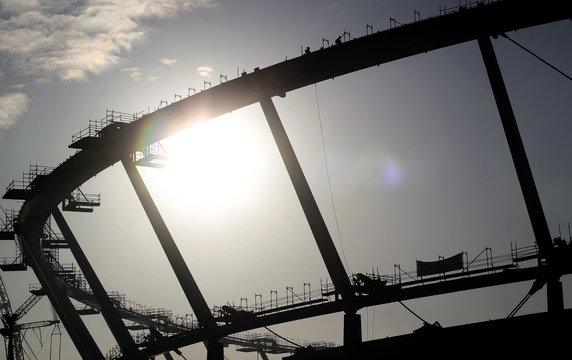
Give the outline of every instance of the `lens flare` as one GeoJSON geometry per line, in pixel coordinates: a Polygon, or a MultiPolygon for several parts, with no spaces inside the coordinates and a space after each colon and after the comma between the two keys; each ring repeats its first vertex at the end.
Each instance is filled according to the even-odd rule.
{"type": "Polygon", "coordinates": [[[254,142],[249,134],[243,127],[241,120],[230,114],[226,114],[193,127],[165,140],[162,144],[167,152],[169,159],[161,175],[163,190],[172,201],[194,207],[202,211],[217,210],[236,205],[246,198],[253,190],[259,161],[254,142]]]}

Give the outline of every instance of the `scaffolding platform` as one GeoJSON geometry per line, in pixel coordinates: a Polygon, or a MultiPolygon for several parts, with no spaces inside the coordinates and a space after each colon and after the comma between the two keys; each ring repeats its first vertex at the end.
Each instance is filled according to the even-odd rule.
{"type": "Polygon", "coordinates": [[[27,265],[23,263],[12,263],[8,264],[0,264],[0,269],[3,271],[9,272],[20,271],[26,271],[27,269],[27,265]]]}
{"type": "Polygon", "coordinates": [[[148,330],[148,326],[143,325],[135,323],[132,324],[128,325],[127,324],[126,328],[133,331],[137,331],[148,330]]]}
{"type": "Polygon", "coordinates": [[[45,249],[60,249],[69,248],[69,244],[65,240],[59,239],[46,239],[42,241],[42,248],[45,249]]]}
{"type": "Polygon", "coordinates": [[[34,295],[39,296],[47,295],[44,289],[38,284],[30,284],[29,287],[29,292],[34,295]]]}
{"type": "Polygon", "coordinates": [[[87,306],[84,307],[76,308],[77,313],[80,315],[95,315],[100,314],[100,311],[94,308],[87,306]]]}
{"type": "Polygon", "coordinates": [[[27,200],[31,198],[31,193],[30,189],[23,189],[7,188],[6,192],[2,198],[4,199],[13,200],[27,200]]]}
{"type": "Polygon", "coordinates": [[[166,165],[169,158],[165,150],[160,143],[155,143],[148,146],[142,151],[138,151],[131,156],[135,165],[156,168],[164,168],[166,165]]]}
{"type": "Polygon", "coordinates": [[[18,200],[26,200],[30,199],[33,193],[32,190],[41,184],[43,178],[49,174],[53,169],[53,167],[30,165],[28,172],[23,173],[22,180],[12,180],[7,187],[3,199],[18,200]]]}
{"type": "Polygon", "coordinates": [[[15,238],[15,232],[11,231],[0,231],[0,240],[14,240],[15,238]]]}
{"type": "Polygon", "coordinates": [[[106,110],[106,115],[102,119],[96,120],[90,119],[88,128],[83,129],[72,136],[72,144],[68,147],[73,149],[90,150],[100,149],[104,147],[104,138],[107,136],[111,136],[124,126],[129,124],[143,116],[143,112],[133,113],[132,114],[111,110],[106,110]]]}
{"type": "Polygon", "coordinates": [[[84,194],[79,188],[72,192],[69,197],[63,200],[62,205],[62,211],[82,212],[89,213],[93,212],[95,207],[99,207],[101,204],[101,194],[84,194]]]}

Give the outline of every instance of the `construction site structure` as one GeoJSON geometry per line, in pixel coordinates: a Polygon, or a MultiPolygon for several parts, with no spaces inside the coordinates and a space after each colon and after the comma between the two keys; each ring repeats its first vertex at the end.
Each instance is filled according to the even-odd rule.
{"type": "MultiPolygon", "coordinates": [[[[23,344],[23,333],[27,330],[35,330],[45,327],[49,327],[60,324],[58,319],[22,323],[20,321],[39,301],[44,294],[40,291],[33,291],[30,297],[26,300],[13,312],[12,307],[2,276],[0,276],[0,311],[2,318],[2,323],[3,327],[0,331],[0,333],[4,338],[7,360],[24,360],[24,356],[25,352],[23,344]]],[[[27,358],[32,358],[29,354],[27,358]]]]}
{"type": "MultiPolygon", "coordinates": [[[[349,35],[332,46],[313,51],[308,48],[298,57],[228,80],[199,92],[148,113],[127,114],[108,110],[105,117],[74,136],[70,148],[80,150],[55,168],[32,167],[22,180],[10,184],[3,198],[24,201],[10,227],[5,225],[2,237],[12,233],[21,254],[21,264],[32,268],[65,327],[80,356],[86,360],[101,360],[105,358],[80,316],[89,312],[101,314],[119,347],[117,354],[124,359],[147,359],[162,354],[168,359],[182,347],[201,342],[207,345],[207,360],[224,360],[224,341],[245,341],[234,335],[250,330],[332,313],[343,313],[343,346],[319,351],[308,347],[292,356],[300,359],[337,358],[356,358],[372,351],[405,347],[412,354],[423,345],[433,345],[441,334],[456,343],[450,350],[438,347],[442,358],[457,358],[459,346],[471,344],[483,330],[498,334],[489,324],[473,324],[450,331],[434,324],[404,338],[362,343],[360,309],[369,306],[516,282],[533,281],[530,295],[546,286],[547,312],[536,317],[513,317],[497,324],[499,329],[516,333],[528,326],[548,326],[551,330],[539,334],[530,329],[528,339],[552,337],[560,341],[562,334],[552,330],[558,328],[570,334],[572,311],[564,309],[561,277],[572,272],[570,244],[552,239],[491,41],[507,32],[572,18],[572,3],[553,0],[540,3],[531,0],[470,1],[453,9],[442,9],[440,16],[423,20],[418,17],[410,24],[401,24],[394,20],[390,29],[351,39],[349,35]],[[306,86],[378,65],[470,41],[478,43],[512,157],[535,239],[535,247],[507,258],[505,263],[495,260],[485,248],[485,264],[480,268],[461,253],[449,258],[418,262],[414,272],[396,267],[393,277],[371,273],[347,274],[322,215],[290,142],[272,98],[306,86]],[[189,127],[251,104],[260,104],[303,210],[329,277],[316,293],[308,286],[300,296],[294,293],[293,287],[286,287],[286,299],[278,299],[277,292],[271,290],[269,304],[255,294],[254,307],[225,305],[212,309],[207,304],[138,170],[137,165],[159,167],[168,158],[158,144],[163,139],[189,127]],[[134,306],[119,293],[106,291],[59,209],[86,212],[99,205],[100,198],[86,195],[78,189],[91,178],[117,162],[122,164],[194,315],[192,322],[180,322],[167,310],[134,306]],[[60,264],[58,252],[69,248],[75,264],[60,264]],[[144,328],[146,332],[139,337],[131,333],[144,328]],[[79,310],[70,298],[85,304],[79,310]],[[58,234],[51,228],[51,218],[57,226],[58,234]]],[[[510,349],[513,354],[527,354],[528,349],[510,349]]],[[[257,348],[251,339],[249,349],[257,348]]]]}

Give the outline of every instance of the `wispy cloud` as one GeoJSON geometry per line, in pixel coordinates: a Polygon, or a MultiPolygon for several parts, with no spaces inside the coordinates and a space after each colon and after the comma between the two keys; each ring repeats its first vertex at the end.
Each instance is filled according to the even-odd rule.
{"type": "Polygon", "coordinates": [[[135,46],[144,42],[150,29],[143,24],[144,20],[152,18],[172,18],[192,9],[215,6],[212,0],[61,0],[46,1],[26,0],[5,0],[0,3],[0,55],[8,59],[11,67],[16,73],[34,76],[38,78],[51,78],[56,77],[62,80],[83,80],[111,69],[125,63],[124,55],[135,46]]]}
{"type": "Polygon", "coordinates": [[[164,65],[172,65],[177,63],[178,61],[174,59],[168,58],[159,59],[161,60],[159,61],[164,65]]]}
{"type": "Polygon", "coordinates": [[[0,96],[0,132],[9,129],[17,123],[27,110],[30,101],[26,94],[18,92],[16,93],[11,93],[4,95],[0,96]]]}
{"type": "Polygon", "coordinates": [[[131,79],[138,81],[153,81],[158,79],[157,75],[153,75],[151,74],[158,72],[156,71],[160,71],[160,69],[150,70],[146,70],[142,69],[139,67],[128,67],[126,68],[122,68],[121,71],[128,74],[131,79]]]}
{"type": "Polygon", "coordinates": [[[213,71],[213,69],[212,67],[207,65],[202,65],[204,66],[201,66],[196,69],[198,74],[203,77],[210,77],[210,75],[213,71]]]}

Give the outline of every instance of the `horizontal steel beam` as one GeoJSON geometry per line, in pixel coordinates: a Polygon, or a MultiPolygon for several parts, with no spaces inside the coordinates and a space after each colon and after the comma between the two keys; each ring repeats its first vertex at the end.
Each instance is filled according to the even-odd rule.
{"type": "MultiPolygon", "coordinates": [[[[532,267],[523,269],[515,268],[492,274],[486,274],[478,276],[444,281],[425,285],[420,285],[402,289],[394,288],[371,295],[357,296],[351,300],[351,305],[357,309],[372,306],[462,291],[507,284],[534,280],[542,276],[546,270],[544,267],[532,267]]],[[[218,336],[221,337],[266,326],[295,321],[344,311],[347,306],[343,300],[338,300],[257,317],[253,317],[218,327],[218,336]]],[[[203,341],[206,337],[206,333],[199,331],[194,331],[187,333],[182,333],[165,339],[160,342],[142,350],[142,354],[149,356],[160,353],[169,349],[182,347],[203,341]]],[[[565,269],[565,274],[572,274],[572,264],[565,269]]]]}

